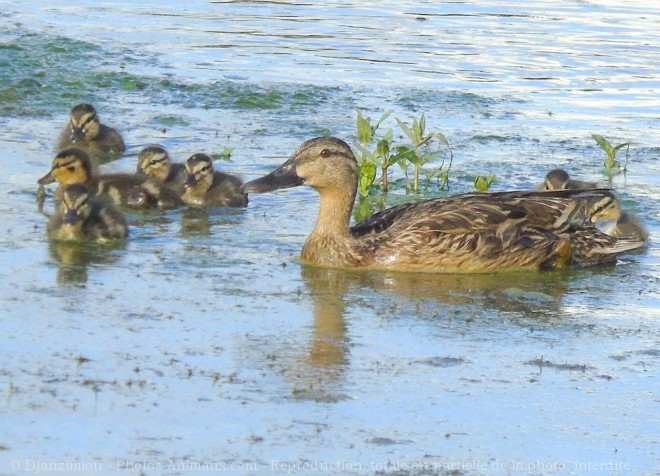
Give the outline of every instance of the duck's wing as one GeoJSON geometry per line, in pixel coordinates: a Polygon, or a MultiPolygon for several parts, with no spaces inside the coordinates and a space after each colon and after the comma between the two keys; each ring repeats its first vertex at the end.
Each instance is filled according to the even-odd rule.
{"type": "Polygon", "coordinates": [[[513,220],[552,230],[562,229],[568,225],[583,225],[587,223],[595,223],[608,213],[614,214],[621,211],[616,198],[609,189],[596,189],[592,190],[521,191],[486,193],[473,193],[406,204],[391,208],[377,213],[353,226],[350,231],[355,238],[374,233],[382,233],[393,227],[407,228],[412,227],[429,228],[446,232],[472,230],[479,230],[498,225],[507,220],[513,220]]]}
{"type": "Polygon", "coordinates": [[[379,213],[353,227],[352,232],[373,255],[376,265],[393,265],[437,271],[480,271],[510,268],[545,268],[564,267],[570,264],[589,265],[614,260],[619,253],[642,246],[639,242],[621,242],[599,231],[595,225],[601,215],[612,208],[619,211],[617,198],[608,190],[577,191],[563,190],[548,192],[504,192],[488,194],[469,194],[399,206],[379,213]]]}

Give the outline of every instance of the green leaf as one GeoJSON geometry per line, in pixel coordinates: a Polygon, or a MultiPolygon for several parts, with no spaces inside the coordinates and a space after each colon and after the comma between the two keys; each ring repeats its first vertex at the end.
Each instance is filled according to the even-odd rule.
{"type": "Polygon", "coordinates": [[[375,179],[376,173],[376,165],[370,162],[366,162],[360,167],[359,176],[359,192],[361,196],[366,197],[369,193],[369,189],[373,183],[375,179]]]}
{"type": "Polygon", "coordinates": [[[484,192],[488,191],[495,178],[493,175],[487,177],[483,176],[479,176],[475,177],[474,183],[474,187],[476,191],[480,192],[484,192]]]}
{"type": "Polygon", "coordinates": [[[373,131],[372,127],[370,123],[370,118],[365,118],[362,114],[358,108],[357,115],[357,133],[359,142],[363,144],[367,144],[371,143],[373,136],[373,131]]]}
{"type": "Polygon", "coordinates": [[[615,149],[613,149],[615,153],[622,148],[631,144],[630,142],[625,142],[627,143],[618,144],[618,145],[613,148],[615,149]]]}
{"type": "Polygon", "coordinates": [[[408,126],[408,125],[398,119],[396,119],[397,122],[399,126],[402,131],[410,140],[414,145],[415,143],[415,136],[413,132],[408,126]]]}
{"type": "Polygon", "coordinates": [[[392,110],[389,110],[385,112],[372,128],[372,132],[375,133],[375,132],[386,119],[392,114],[392,110]]]}
{"type": "Polygon", "coordinates": [[[377,155],[384,158],[388,156],[389,156],[390,150],[390,144],[388,140],[386,139],[382,139],[377,143],[376,150],[376,155],[377,155]]]}
{"type": "Polygon", "coordinates": [[[225,147],[222,151],[218,153],[212,154],[211,155],[212,160],[220,160],[228,162],[231,162],[231,155],[234,149],[235,148],[229,147],[225,147]]]}
{"type": "Polygon", "coordinates": [[[602,136],[597,134],[591,134],[592,137],[596,142],[608,155],[609,157],[610,153],[610,152],[613,148],[609,141],[602,136]]]}

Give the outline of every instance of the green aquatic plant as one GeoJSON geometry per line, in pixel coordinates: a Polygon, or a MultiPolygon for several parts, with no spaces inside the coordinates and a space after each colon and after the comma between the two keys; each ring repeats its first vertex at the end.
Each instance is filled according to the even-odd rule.
{"type": "MultiPolygon", "coordinates": [[[[449,165],[445,173],[446,175],[450,169],[453,158],[453,152],[446,137],[442,133],[436,132],[426,132],[426,125],[425,116],[423,113],[419,119],[413,117],[411,126],[396,118],[396,120],[401,130],[408,138],[411,142],[412,146],[403,145],[396,148],[399,159],[397,162],[402,168],[406,177],[406,187],[415,192],[419,192],[420,186],[420,182],[419,178],[423,166],[441,156],[449,155],[449,165]],[[408,178],[408,168],[411,163],[414,169],[413,174],[413,181],[411,187],[408,178]],[[447,152],[442,149],[442,147],[446,148],[447,152]],[[441,147],[435,147],[438,143],[441,147]]],[[[442,163],[437,170],[437,175],[441,177],[445,163],[444,158],[442,163]]],[[[448,174],[443,182],[445,187],[448,182],[448,174]]]]}
{"type": "Polygon", "coordinates": [[[383,122],[391,115],[391,110],[384,113],[379,120],[372,124],[371,119],[364,116],[359,109],[357,115],[357,130],[358,142],[353,147],[360,169],[358,191],[361,197],[366,197],[375,186],[379,186],[383,192],[387,192],[390,186],[389,176],[391,166],[398,164],[404,172],[406,189],[419,193],[420,187],[420,174],[424,174],[426,178],[424,189],[428,188],[433,179],[437,180],[441,190],[447,189],[448,185],[449,171],[453,157],[453,153],[445,136],[437,132],[426,133],[425,115],[413,119],[411,127],[398,119],[396,120],[401,130],[410,141],[410,145],[398,145],[394,143],[394,132],[390,129],[379,138],[375,135],[383,122]],[[422,167],[440,156],[444,156],[440,166],[430,171],[422,167]],[[409,176],[409,169],[412,164],[414,171],[412,185],[409,176]],[[449,167],[445,170],[445,159],[449,156],[449,167]],[[380,169],[380,177],[377,176],[380,169]]]}
{"type": "Polygon", "coordinates": [[[388,169],[391,164],[389,154],[390,146],[393,139],[393,134],[391,130],[386,133],[384,137],[377,142],[376,147],[372,149],[376,132],[382,123],[391,115],[391,111],[386,111],[375,124],[371,124],[371,118],[363,116],[361,111],[357,109],[357,128],[358,144],[355,144],[354,150],[360,169],[359,173],[358,190],[361,197],[367,197],[370,190],[376,179],[377,169],[380,165],[382,173],[381,180],[383,184],[383,191],[387,191],[388,185],[387,177],[388,169]]]}
{"type": "Polygon", "coordinates": [[[615,146],[612,145],[607,139],[600,135],[596,134],[590,135],[607,155],[604,165],[604,174],[611,177],[619,173],[626,170],[625,163],[623,169],[622,169],[621,164],[616,160],[616,156],[619,150],[630,145],[630,142],[621,143],[615,146]]]}
{"type": "Polygon", "coordinates": [[[474,187],[475,191],[480,192],[485,192],[489,191],[490,187],[495,179],[494,175],[485,176],[477,175],[474,180],[474,187]]]}
{"type": "Polygon", "coordinates": [[[233,153],[234,148],[229,147],[225,147],[223,150],[217,153],[210,154],[212,160],[221,160],[227,162],[232,162],[231,157],[232,151],[233,153]]]}

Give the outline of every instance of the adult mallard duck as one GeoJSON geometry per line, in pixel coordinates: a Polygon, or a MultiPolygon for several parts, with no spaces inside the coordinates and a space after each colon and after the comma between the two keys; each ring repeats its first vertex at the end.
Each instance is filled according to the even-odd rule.
{"type": "MultiPolygon", "coordinates": [[[[599,225],[600,230],[617,238],[628,237],[632,237],[639,240],[647,241],[649,236],[648,232],[639,219],[630,213],[623,210],[619,207],[616,213],[612,216],[610,220],[604,222],[599,225]]],[[[566,171],[562,169],[554,169],[547,174],[544,181],[544,190],[583,190],[596,188],[597,184],[590,182],[586,182],[572,179],[566,171]]]]}
{"type": "Polygon", "coordinates": [[[187,178],[184,184],[185,190],[181,199],[189,206],[198,208],[211,207],[245,207],[248,202],[248,195],[240,190],[242,182],[238,177],[214,170],[212,160],[208,155],[201,153],[196,153],[189,158],[186,163],[187,178]]]}
{"type": "Polygon", "coordinates": [[[62,198],[55,213],[51,218],[48,224],[48,234],[51,239],[57,241],[82,241],[89,240],[102,241],[125,238],[128,234],[126,219],[120,211],[110,203],[92,194],[85,184],[74,184],[63,187],[62,198]]]}
{"type": "Polygon", "coordinates": [[[166,150],[162,146],[156,145],[146,147],[140,151],[138,157],[137,172],[148,176],[154,181],[170,188],[176,192],[180,197],[185,191],[184,184],[187,178],[187,174],[185,164],[172,162],[166,150]]]}
{"type": "Polygon", "coordinates": [[[473,193],[412,203],[384,210],[350,228],[349,223],[357,189],[358,165],[351,149],[344,141],[329,136],[308,140],[280,167],[266,176],[246,183],[241,189],[245,192],[262,193],[305,184],[315,189],[320,194],[320,209],[315,227],[303,246],[301,257],[305,262],[330,267],[358,267],[410,271],[437,272],[484,272],[497,270],[562,268],[571,265],[583,266],[615,261],[617,254],[643,246],[643,242],[633,239],[617,239],[600,232],[593,224],[609,216],[619,203],[609,190],[577,191],[524,191],[489,193],[473,193]]]}
{"type": "Polygon", "coordinates": [[[126,149],[124,142],[120,134],[114,129],[100,123],[95,109],[91,104],[83,103],[73,107],[70,113],[70,121],[61,135],[59,141],[59,150],[74,146],[83,149],[93,157],[102,156],[110,156],[122,154],[126,149]]]}

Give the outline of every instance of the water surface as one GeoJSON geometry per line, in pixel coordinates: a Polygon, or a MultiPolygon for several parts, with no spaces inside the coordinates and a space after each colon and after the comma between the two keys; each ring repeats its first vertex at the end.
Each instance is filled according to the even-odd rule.
{"type": "MultiPolygon", "coordinates": [[[[574,1],[380,2],[378,6],[349,0],[322,3],[270,2],[78,2],[70,4],[0,2],[0,221],[1,331],[4,338],[0,353],[0,474],[46,473],[57,463],[96,474],[184,474],[208,469],[239,474],[451,474],[577,474],[581,473],[654,474],[660,470],[657,380],[660,351],[659,153],[660,9],[652,2],[574,1]],[[617,266],[559,273],[482,276],[435,276],[322,270],[299,265],[297,255],[316,218],[317,200],[313,190],[300,188],[251,198],[248,209],[128,214],[132,233],[125,246],[81,248],[52,245],[45,236],[46,217],[35,205],[36,180],[48,170],[70,107],[81,101],[94,102],[103,121],[120,129],[129,147],[125,157],[104,166],[104,170],[133,171],[137,153],[145,144],[162,143],[179,162],[198,150],[213,153],[233,147],[232,161],[216,165],[249,180],[273,169],[307,138],[330,133],[354,143],[356,107],[374,119],[393,110],[383,127],[396,129],[395,117],[408,122],[424,112],[429,129],[444,132],[454,151],[449,193],[432,188],[424,196],[471,191],[474,175],[495,175],[494,190],[534,187],[552,167],[561,166],[582,179],[607,184],[602,172],[603,154],[590,135],[599,132],[614,143],[629,142],[627,172],[611,182],[626,206],[641,217],[652,235],[648,252],[623,257],[617,266]]],[[[388,196],[388,203],[418,199],[399,187],[388,196]]],[[[43,211],[53,210],[50,195],[43,211]]]]}

